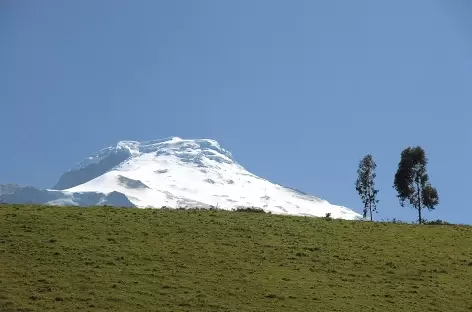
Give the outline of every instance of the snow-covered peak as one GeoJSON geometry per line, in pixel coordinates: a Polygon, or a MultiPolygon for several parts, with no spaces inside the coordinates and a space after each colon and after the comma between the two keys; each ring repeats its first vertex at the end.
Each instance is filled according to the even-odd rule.
{"type": "Polygon", "coordinates": [[[128,160],[144,155],[165,156],[173,155],[184,163],[197,165],[198,167],[211,166],[217,163],[235,163],[230,152],[221,147],[217,141],[210,139],[182,139],[177,136],[168,138],[141,142],[128,140],[120,141],[116,144],[103,149],[96,154],[79,163],[75,168],[63,174],[53,189],[64,190],[85,183],[101,175],[122,165],[128,160]]]}
{"type": "Polygon", "coordinates": [[[194,158],[205,155],[209,156],[213,155],[215,158],[219,157],[224,161],[233,161],[231,153],[220,146],[217,141],[210,139],[203,139],[185,140],[177,137],[168,138],[141,142],[128,140],[120,141],[116,144],[103,149],[97,154],[89,157],[77,165],[73,170],[80,170],[90,165],[99,163],[112,155],[122,155],[127,158],[149,153],[156,153],[156,155],[174,155],[189,159],[192,155],[194,158]]]}
{"type": "Polygon", "coordinates": [[[328,212],[335,218],[355,219],[361,216],[346,207],[333,205],[323,199],[273,183],[249,172],[235,161],[230,152],[220,146],[217,141],[209,139],[188,140],[177,137],[140,142],[136,141],[121,141],[114,145],[106,148],[82,162],[78,167],[64,174],[54,188],[70,193],[98,192],[102,194],[117,192],[124,195],[135,207],[206,207],[215,206],[228,209],[244,206],[259,207],[274,213],[301,215],[323,216],[328,212]]]}

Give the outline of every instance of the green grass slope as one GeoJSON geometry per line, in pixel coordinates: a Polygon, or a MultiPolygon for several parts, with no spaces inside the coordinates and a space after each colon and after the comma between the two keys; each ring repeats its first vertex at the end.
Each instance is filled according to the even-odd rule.
{"type": "Polygon", "coordinates": [[[467,226],[424,226],[317,219],[252,213],[212,211],[181,211],[104,208],[75,208],[1,205],[0,210],[0,311],[288,311],[472,311],[472,228],[467,226]]]}

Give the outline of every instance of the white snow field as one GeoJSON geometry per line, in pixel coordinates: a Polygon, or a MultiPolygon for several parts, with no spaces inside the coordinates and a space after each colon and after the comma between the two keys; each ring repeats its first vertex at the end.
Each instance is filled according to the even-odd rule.
{"type": "Polygon", "coordinates": [[[88,158],[63,176],[56,187],[66,193],[71,194],[96,192],[107,195],[113,192],[124,194],[134,206],[159,208],[165,206],[173,208],[208,207],[214,206],[223,209],[232,209],[243,206],[261,208],[270,213],[313,216],[324,216],[329,212],[333,218],[352,219],[360,219],[361,215],[347,208],[331,204],[325,200],[288,188],[272,183],[249,172],[239,164],[233,160],[231,153],[221,147],[218,142],[209,139],[187,140],[176,137],[171,138],[144,142],[122,141],[101,151],[96,155],[88,158]]]}

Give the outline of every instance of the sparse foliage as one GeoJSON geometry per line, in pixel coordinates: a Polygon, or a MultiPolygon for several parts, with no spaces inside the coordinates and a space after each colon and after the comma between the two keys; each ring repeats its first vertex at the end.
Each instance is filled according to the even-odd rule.
{"type": "Polygon", "coordinates": [[[394,187],[398,193],[397,197],[398,197],[403,208],[406,202],[418,211],[418,222],[422,224],[422,208],[428,208],[431,212],[439,203],[439,197],[436,188],[432,187],[430,183],[426,168],[428,160],[425,152],[421,147],[417,146],[418,147],[409,147],[403,150],[401,154],[401,158],[394,180],[394,187]]]}
{"type": "Polygon", "coordinates": [[[234,210],[237,212],[243,212],[260,213],[266,213],[263,209],[256,207],[239,207],[234,210]]]}
{"type": "Polygon", "coordinates": [[[428,220],[423,219],[423,223],[427,225],[454,225],[450,223],[439,219],[431,221],[426,221],[428,220]]]}
{"type": "Polygon", "coordinates": [[[358,177],[356,183],[356,189],[358,192],[364,205],[363,215],[365,219],[368,211],[370,214],[370,218],[372,222],[373,219],[372,212],[377,210],[377,203],[379,202],[376,197],[379,191],[375,189],[375,182],[376,172],[375,174],[376,164],[373,159],[372,155],[368,154],[360,161],[359,166],[357,171],[358,177]]]}

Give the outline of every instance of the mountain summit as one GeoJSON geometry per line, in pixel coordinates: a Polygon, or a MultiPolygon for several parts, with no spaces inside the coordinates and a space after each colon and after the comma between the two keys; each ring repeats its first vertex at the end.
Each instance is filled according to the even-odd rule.
{"type": "MultiPolygon", "coordinates": [[[[43,195],[42,201],[55,204],[70,204],[83,205],[83,198],[96,198],[99,204],[103,202],[119,205],[142,207],[216,207],[227,209],[252,206],[261,208],[272,213],[296,215],[323,216],[329,212],[333,218],[356,219],[361,216],[349,209],[331,204],[324,200],[293,189],[272,183],[249,172],[234,160],[231,153],[220,146],[217,141],[208,139],[190,140],[173,137],[165,139],[141,142],[133,141],[121,141],[84,160],[73,169],[62,175],[53,189],[40,191],[43,195]],[[56,196],[52,201],[46,201],[50,194],[56,196]]],[[[32,190],[25,192],[24,188],[19,187],[23,193],[32,193],[32,190]]]]}

